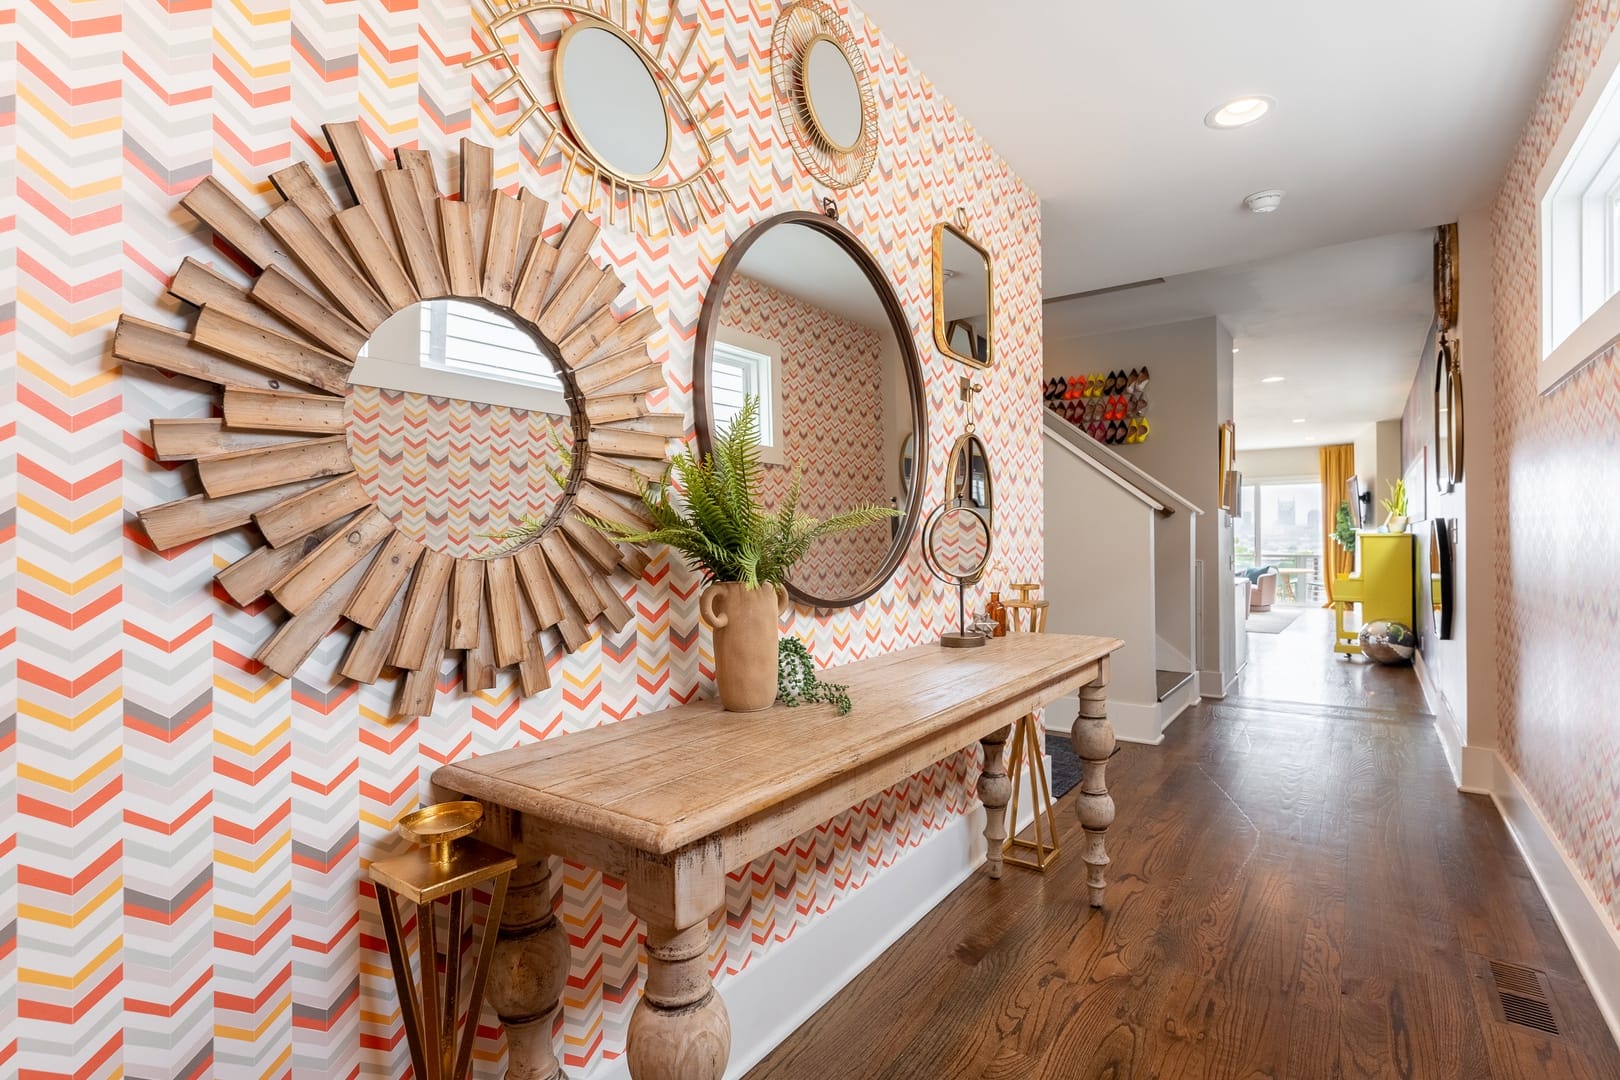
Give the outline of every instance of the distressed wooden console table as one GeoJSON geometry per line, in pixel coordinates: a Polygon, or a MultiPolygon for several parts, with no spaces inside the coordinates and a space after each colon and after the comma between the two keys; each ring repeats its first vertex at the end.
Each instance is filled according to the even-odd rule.
{"type": "Polygon", "coordinates": [[[701,702],[441,767],[434,784],[486,803],[484,838],[517,852],[488,987],[489,998],[506,1027],[511,1080],[555,1080],[563,1075],[550,1040],[568,969],[567,937],[553,915],[549,855],[562,855],[625,880],[630,910],[646,925],[647,983],[629,1026],[627,1059],[635,1080],[721,1080],[730,1051],[730,1021],[708,973],[709,919],[724,907],[726,874],[976,741],[983,744],[987,764],[976,789],[985,806],[988,876],[1000,877],[1010,787],[1003,751],[1014,720],[1078,687],[1081,707],[1072,740],[1084,770],[1079,801],[1090,904],[1101,905],[1106,864],[1104,835],[1115,815],[1103,774],[1116,742],[1104,708],[1110,655],[1123,644],[1117,639],[1052,634],[1008,636],[973,651],[918,647],[835,668],[828,677],[848,684],[855,709],[842,718],[829,706],[776,707],[753,714],[725,713],[716,702],[701,702]]]}

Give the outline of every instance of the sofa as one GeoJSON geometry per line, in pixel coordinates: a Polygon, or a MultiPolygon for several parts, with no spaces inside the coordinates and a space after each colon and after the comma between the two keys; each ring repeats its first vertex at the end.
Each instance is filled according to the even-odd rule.
{"type": "Polygon", "coordinates": [[[1248,612],[1270,611],[1275,602],[1279,576],[1276,567],[1265,566],[1241,572],[1248,579],[1250,586],[1248,593],[1248,612]]]}

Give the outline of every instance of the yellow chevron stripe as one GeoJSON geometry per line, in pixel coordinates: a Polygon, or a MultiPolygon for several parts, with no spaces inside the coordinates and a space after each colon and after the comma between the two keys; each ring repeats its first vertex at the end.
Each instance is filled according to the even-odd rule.
{"type": "Polygon", "coordinates": [[[33,701],[23,699],[19,701],[19,714],[38,720],[64,731],[77,731],[87,723],[100,717],[107,711],[118,708],[122,695],[122,690],[115,687],[80,711],[72,714],[62,714],[46,708],[33,701]]]}
{"type": "Polygon", "coordinates": [[[257,12],[248,7],[239,0],[231,0],[231,5],[250,26],[265,26],[290,21],[290,8],[283,8],[265,12],[257,12]]]}
{"type": "Polygon", "coordinates": [[[273,190],[273,186],[267,177],[250,176],[242,172],[233,159],[217,153],[214,158],[214,164],[217,171],[222,171],[236,180],[239,187],[258,195],[264,195],[273,190]]]}
{"type": "Polygon", "coordinates": [[[260,754],[273,743],[285,735],[291,729],[291,717],[286,717],[257,742],[250,742],[237,738],[217,729],[214,733],[214,741],[245,756],[256,756],[260,754]]]}
{"type": "Polygon", "coordinates": [[[419,81],[414,68],[407,70],[404,74],[397,76],[390,75],[384,66],[368,53],[361,58],[366,67],[372,71],[385,87],[392,89],[397,89],[414,85],[419,81]]]}
{"type": "Polygon", "coordinates": [[[118,131],[122,124],[122,117],[116,110],[108,117],[76,123],[69,121],[54,109],[54,100],[47,100],[34,93],[26,80],[18,80],[16,92],[19,98],[48,119],[53,127],[67,139],[76,139],[118,131]]]}
{"type": "Polygon", "coordinates": [[[284,829],[279,835],[276,841],[257,858],[249,859],[236,856],[220,851],[214,852],[214,862],[234,869],[255,872],[260,869],[282,849],[291,845],[291,832],[284,829]]]}
{"type": "Polygon", "coordinates": [[[78,791],[121,760],[122,747],[110,751],[85,770],[72,777],[61,776],[23,763],[17,764],[17,774],[19,778],[64,792],[70,793],[78,791]]]}
{"type": "Polygon", "coordinates": [[[114,306],[77,321],[70,320],[61,316],[54,306],[61,304],[61,299],[53,294],[42,298],[36,298],[33,293],[18,289],[19,303],[29,311],[48,322],[67,336],[73,337],[104,329],[114,324],[122,312],[119,306],[114,306]]]}
{"type": "Polygon", "coordinates": [[[215,689],[250,704],[256,704],[267,694],[284,682],[282,678],[266,671],[264,675],[265,680],[257,690],[250,689],[247,685],[235,682],[225,675],[216,675],[214,682],[215,689]]]}
{"type": "MultiPolygon", "coordinates": [[[[289,74],[291,70],[291,62],[285,60],[267,64],[255,65],[220,32],[216,31],[213,37],[214,43],[231,58],[239,72],[251,79],[272,79],[289,74]]],[[[241,10],[241,5],[235,0],[231,4],[241,10]]],[[[291,14],[284,10],[281,15],[291,14]]]]}
{"type": "Polygon", "coordinates": [[[368,98],[363,104],[364,111],[372,118],[373,123],[380,131],[385,132],[392,137],[387,141],[394,141],[405,133],[415,131],[419,125],[415,117],[395,123],[391,123],[377,111],[368,98]]]}
{"type": "MultiPolygon", "coordinates": [[[[122,513],[122,496],[115,496],[111,500],[85,514],[75,517],[59,514],[34,499],[18,496],[18,508],[48,523],[58,531],[73,534],[110,516],[122,513]]],[[[118,568],[121,563],[114,563],[114,569],[118,568]]],[[[45,575],[31,575],[37,578],[45,575]]]]}
{"type": "Polygon", "coordinates": [[[19,968],[18,977],[20,982],[32,985],[44,986],[65,990],[75,989],[88,980],[99,976],[102,968],[123,949],[123,936],[119,935],[87,963],[71,975],[65,976],[29,968],[19,968]]]}
{"type": "Polygon", "coordinates": [[[70,381],[58,375],[47,366],[36,362],[29,357],[19,355],[18,368],[51,387],[59,394],[75,399],[87,393],[118,382],[121,372],[116,368],[110,368],[88,379],[77,382],[70,381]]]}
{"type": "Polygon", "coordinates": [[[122,875],[115,875],[108,885],[75,910],[71,912],[58,911],[29,904],[19,904],[17,908],[18,915],[33,922],[49,924],[65,928],[76,926],[107,903],[121,898],[124,882],[122,875]]]}
{"type": "MultiPolygon", "coordinates": [[[[291,1005],[291,995],[285,992],[279,999],[277,1004],[260,1024],[253,1028],[242,1028],[219,1024],[214,1025],[215,1037],[252,1042],[257,1042],[263,1035],[291,1005]]],[[[273,1067],[261,1075],[267,1076],[279,1073],[278,1069],[273,1067]]],[[[289,1045],[283,1056],[292,1052],[289,1045]]]]}
{"type": "MultiPolygon", "coordinates": [[[[37,564],[18,559],[18,571],[31,580],[39,582],[69,596],[74,596],[109,577],[121,568],[121,557],[116,557],[80,578],[71,580],[54,575],[37,564]]],[[[30,501],[19,497],[19,507],[30,501]]],[[[111,506],[118,507],[116,500],[111,506]]]]}
{"type": "Polygon", "coordinates": [[[216,916],[229,921],[251,926],[263,922],[272,910],[281,904],[291,893],[291,883],[289,880],[255,912],[246,912],[216,904],[213,909],[216,916]]]}

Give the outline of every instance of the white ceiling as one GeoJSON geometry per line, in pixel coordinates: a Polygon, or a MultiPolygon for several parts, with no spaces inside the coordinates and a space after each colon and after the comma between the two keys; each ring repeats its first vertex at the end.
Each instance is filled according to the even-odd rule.
{"type": "Polygon", "coordinates": [[[1373,421],[1400,417],[1432,321],[1432,230],[1419,230],[1168,278],[1165,283],[1046,305],[1045,335],[1048,342],[1216,315],[1234,336],[1234,416],[1240,450],[1349,442],[1373,421]],[[1283,383],[1263,384],[1262,378],[1282,375],[1283,383]]]}
{"type": "Polygon", "coordinates": [[[1291,0],[1178,0],[985,5],[981,0],[857,0],[861,6],[1043,198],[1044,293],[1053,296],[1440,224],[1486,202],[1502,175],[1571,7],[1569,0],[1362,0],[1358,4],[1291,0]],[[1273,113],[1251,128],[1216,132],[1202,124],[1206,111],[1250,93],[1276,98],[1273,113]],[[1244,196],[1269,187],[1289,192],[1278,213],[1254,216],[1240,206],[1244,196]]]}
{"type": "Polygon", "coordinates": [[[737,272],[795,297],[803,302],[880,331],[891,329],[887,310],[859,265],[826,233],[804,225],[792,224],[768,229],[746,251],[737,272]]]}

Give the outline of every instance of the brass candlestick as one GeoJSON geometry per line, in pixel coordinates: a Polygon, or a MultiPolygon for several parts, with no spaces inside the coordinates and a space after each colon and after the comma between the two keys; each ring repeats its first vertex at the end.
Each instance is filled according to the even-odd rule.
{"type": "Polygon", "coordinates": [[[403,817],[396,828],[417,847],[401,855],[372,862],[369,872],[377,887],[379,907],[415,1075],[422,1080],[463,1080],[468,1074],[475,1033],[509,879],[517,861],[511,854],[472,838],[482,820],[483,806],[470,800],[426,806],[403,817]],[[489,883],[491,898],[466,997],[462,998],[462,958],[467,899],[473,887],[489,883]],[[413,974],[398,905],[400,897],[416,905],[419,973],[413,974]],[[448,900],[448,933],[441,971],[434,903],[440,899],[448,900]]]}

